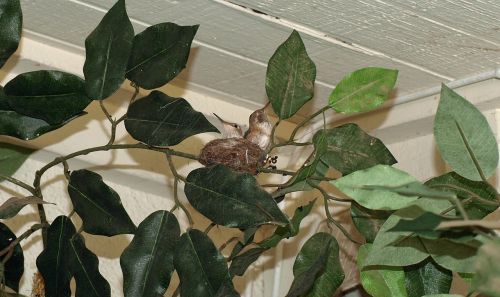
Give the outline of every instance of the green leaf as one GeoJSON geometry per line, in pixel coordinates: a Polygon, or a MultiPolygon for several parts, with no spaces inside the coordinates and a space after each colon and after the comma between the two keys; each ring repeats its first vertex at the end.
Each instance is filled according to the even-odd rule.
{"type": "Polygon", "coordinates": [[[500,240],[497,238],[488,242],[487,242],[479,249],[477,258],[474,266],[475,268],[475,274],[472,283],[472,288],[473,290],[487,295],[493,297],[500,297],[500,266],[497,264],[500,263],[500,240]]]}
{"type": "Polygon", "coordinates": [[[445,191],[437,190],[424,185],[417,181],[415,182],[409,182],[409,183],[396,186],[374,185],[368,185],[363,187],[364,189],[371,190],[382,190],[392,192],[404,196],[414,196],[431,198],[440,199],[445,199],[452,200],[457,197],[454,193],[445,191]]]}
{"type": "Polygon", "coordinates": [[[68,217],[60,216],[56,218],[48,229],[47,242],[47,246],[37,258],[36,263],[38,269],[42,275],[44,280],[46,296],[61,297],[67,297],[71,296],[70,285],[70,281],[73,275],[71,268],[72,249],[70,242],[71,238],[76,234],[75,228],[68,217]]]}
{"type": "Polygon", "coordinates": [[[232,259],[231,264],[229,270],[231,277],[238,276],[243,276],[245,272],[251,264],[255,262],[263,253],[270,248],[266,248],[258,247],[256,248],[248,249],[248,250],[232,259]]]}
{"type": "Polygon", "coordinates": [[[161,23],[149,27],[134,37],[133,41],[133,45],[128,64],[126,75],[128,79],[134,82],[139,86],[146,89],[154,89],[162,86],[177,76],[186,65],[188,58],[191,44],[199,26],[180,26],[173,23],[161,23]]]}
{"type": "Polygon", "coordinates": [[[462,295],[452,294],[431,294],[429,295],[425,295],[421,297],[463,297],[462,295]]]}
{"type": "Polygon", "coordinates": [[[129,106],[125,122],[125,126],[127,130],[133,138],[149,145],[164,146],[176,145],[188,137],[201,133],[208,132],[218,132],[218,130],[206,119],[202,113],[195,111],[185,99],[171,97],[159,91],[152,91],[149,95],[134,102],[129,106]]]}
{"type": "Polygon", "coordinates": [[[206,168],[199,168],[191,171],[187,177],[184,190],[187,198],[193,207],[216,224],[228,227],[248,228],[258,226],[264,224],[270,224],[285,225],[289,223],[288,219],[281,211],[269,193],[260,187],[254,176],[248,173],[237,173],[222,165],[215,165],[217,166],[206,168]]]}
{"type": "Polygon", "coordinates": [[[316,75],[316,67],[313,61],[309,57],[307,53],[303,42],[298,32],[294,30],[286,41],[280,45],[268,62],[266,77],[266,92],[275,113],[282,119],[286,119],[292,116],[308,101],[314,96],[314,83],[316,75]]]}
{"type": "Polygon", "coordinates": [[[11,55],[17,50],[21,36],[22,26],[22,13],[20,4],[20,0],[0,0],[0,69],[4,65],[11,55]]]}
{"type": "Polygon", "coordinates": [[[339,247],[336,238],[327,233],[320,232],[312,236],[302,247],[295,260],[293,268],[294,280],[286,297],[297,296],[320,297],[331,297],[337,289],[342,283],[344,279],[344,273],[340,264],[339,257],[339,247]]]}
{"type": "MultiPolygon", "coordinates": [[[[21,166],[34,150],[29,148],[19,146],[7,143],[0,142],[0,175],[12,176],[17,170],[21,166]]],[[[2,180],[0,177],[0,181],[2,180]]]]}
{"type": "Polygon", "coordinates": [[[369,111],[375,109],[387,100],[390,94],[393,89],[397,79],[398,71],[389,69],[369,67],[357,70],[346,76],[338,83],[332,92],[329,97],[329,104],[335,111],[348,114],[352,113],[369,111]]]}
{"type": "Polygon", "coordinates": [[[389,266],[404,266],[416,264],[422,261],[428,257],[429,253],[423,239],[418,236],[414,236],[411,232],[389,232],[401,219],[412,219],[419,216],[426,211],[438,213],[448,209],[452,204],[446,200],[438,200],[427,198],[420,198],[409,207],[398,210],[387,219],[380,229],[373,243],[372,248],[365,261],[364,266],[384,265],[389,266]]]}
{"type": "Polygon", "coordinates": [[[83,237],[78,234],[74,234],[70,240],[71,255],[70,262],[71,270],[74,275],[76,286],[76,290],[75,297],[111,297],[111,291],[109,283],[104,278],[99,271],[99,265],[97,256],[86,248],[83,237]]]}
{"type": "Polygon", "coordinates": [[[130,234],[135,232],[136,228],[125,210],[117,193],[103,182],[102,177],[98,174],[84,169],[71,172],[68,191],[75,210],[82,219],[83,223],[83,230],[88,233],[98,235],[113,236],[119,234],[130,234]]]}
{"type": "Polygon", "coordinates": [[[427,249],[436,263],[442,267],[455,272],[464,273],[474,273],[474,265],[480,242],[476,241],[460,242],[453,241],[443,238],[444,239],[433,240],[431,241],[427,239],[424,241],[426,249],[427,249]]]}
{"type": "Polygon", "coordinates": [[[435,137],[438,148],[443,158],[459,175],[472,180],[484,180],[494,174],[498,164],[499,154],[497,143],[494,135],[486,119],[477,108],[462,97],[446,86],[442,84],[441,97],[437,112],[435,117],[434,130],[435,137]]]}
{"type": "Polygon", "coordinates": [[[297,178],[293,178],[289,183],[290,185],[278,190],[271,195],[275,198],[288,193],[302,191],[309,191],[314,189],[310,184],[317,185],[322,181],[318,179],[324,177],[329,169],[329,167],[320,160],[312,162],[315,163],[301,168],[302,173],[297,178]],[[315,170],[314,173],[310,174],[312,172],[308,171],[315,166],[315,170]]]}
{"type": "Polygon", "coordinates": [[[119,0],[105,15],[99,24],[89,36],[85,39],[86,58],[83,70],[85,77],[86,94],[93,99],[104,99],[114,93],[121,85],[125,79],[125,73],[127,66],[129,57],[132,47],[132,41],[134,37],[134,31],[125,9],[125,0],[119,0]]]}
{"type": "Polygon", "coordinates": [[[392,213],[389,211],[375,210],[371,210],[363,207],[355,203],[351,203],[351,215],[353,222],[357,230],[365,237],[365,241],[372,244],[380,228],[386,220],[392,213]]]}
{"type": "Polygon", "coordinates": [[[451,283],[453,278],[452,272],[441,267],[434,262],[430,257],[418,264],[410,266],[404,268],[405,280],[406,289],[408,293],[408,297],[418,297],[429,294],[448,293],[451,287],[451,283]]]}
{"type": "Polygon", "coordinates": [[[362,270],[366,258],[372,248],[372,244],[365,244],[358,249],[357,264],[360,271],[360,279],[363,287],[367,293],[374,297],[409,297],[405,288],[405,274],[402,267],[377,266],[362,270]]]}
{"type": "Polygon", "coordinates": [[[177,220],[173,214],[167,211],[159,210],[149,215],[139,226],[131,243],[124,251],[120,258],[120,262],[123,273],[124,295],[127,297],[152,297],[163,296],[169,284],[174,268],[173,264],[174,252],[180,237],[180,228],[177,220]]]}
{"type": "Polygon", "coordinates": [[[282,240],[286,238],[294,237],[299,233],[301,221],[310,213],[315,203],[316,199],[314,199],[306,205],[298,207],[295,211],[293,216],[289,224],[285,226],[281,226],[276,229],[273,235],[267,238],[257,245],[261,247],[266,248],[271,248],[276,246],[282,240]]]}
{"type": "Polygon", "coordinates": [[[177,246],[174,258],[174,264],[180,280],[180,295],[184,297],[207,297],[216,296],[218,291],[224,286],[232,287],[231,278],[229,274],[224,256],[220,253],[207,235],[197,229],[192,229],[182,235],[177,246]]]}
{"type": "MultiPolygon", "coordinates": [[[[19,283],[24,272],[24,256],[23,251],[19,242],[14,248],[9,260],[4,263],[4,269],[5,285],[18,293],[19,287],[19,283]]],[[[5,225],[2,223],[0,223],[0,250],[2,250],[10,245],[16,238],[15,234],[5,225]]],[[[0,261],[3,261],[8,254],[0,257],[0,261]]]]}
{"type": "Polygon", "coordinates": [[[20,74],[6,84],[4,89],[5,93],[8,97],[9,106],[16,112],[22,115],[43,120],[50,125],[60,125],[75,117],[83,114],[83,110],[88,106],[91,101],[85,94],[85,85],[83,80],[76,76],[71,74],[58,71],[48,70],[37,71],[20,74]]]}
{"type": "Polygon", "coordinates": [[[12,197],[6,200],[0,207],[0,219],[8,219],[13,217],[25,206],[29,204],[46,204],[49,203],[39,198],[32,196],[22,198],[12,197]]]}
{"type": "Polygon", "coordinates": [[[312,139],[315,144],[322,135],[326,140],[326,152],[322,154],[321,159],[324,163],[345,175],[349,174],[355,171],[369,168],[378,164],[392,165],[398,163],[385,145],[378,139],[371,136],[366,133],[356,124],[350,123],[335,128],[317,132],[312,139]]]}
{"type": "Polygon", "coordinates": [[[331,182],[336,187],[364,207],[369,209],[386,210],[396,210],[407,206],[417,199],[419,196],[413,196],[401,195],[386,189],[367,189],[366,186],[380,186],[397,187],[417,181],[416,179],[405,172],[386,165],[377,165],[368,169],[357,171],[331,182]]]}
{"type": "Polygon", "coordinates": [[[483,182],[472,181],[462,177],[455,172],[451,172],[446,174],[436,177],[426,182],[425,185],[437,189],[444,191],[449,191],[455,193],[457,197],[461,200],[464,205],[464,208],[470,219],[481,219],[498,208],[494,203],[497,203],[496,190],[487,183],[483,182]],[[475,198],[478,197],[493,203],[493,204],[487,204],[475,198]],[[473,200],[465,204],[464,201],[472,199],[473,200]]]}

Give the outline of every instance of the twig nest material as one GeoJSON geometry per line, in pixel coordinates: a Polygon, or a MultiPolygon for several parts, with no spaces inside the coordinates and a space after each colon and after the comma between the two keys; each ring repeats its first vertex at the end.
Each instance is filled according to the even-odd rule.
{"type": "Polygon", "coordinates": [[[207,143],[202,150],[199,159],[200,163],[206,166],[210,166],[218,164],[222,164],[236,171],[243,172],[247,172],[253,174],[257,174],[257,169],[262,159],[264,153],[259,146],[244,138],[228,138],[224,139],[216,139],[207,143]]]}

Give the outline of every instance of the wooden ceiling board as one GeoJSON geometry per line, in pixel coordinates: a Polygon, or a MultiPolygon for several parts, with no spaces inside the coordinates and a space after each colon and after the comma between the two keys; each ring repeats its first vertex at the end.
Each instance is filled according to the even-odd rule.
{"type": "Polygon", "coordinates": [[[293,1],[285,0],[262,1],[240,0],[235,0],[231,2],[269,14],[323,32],[329,36],[350,43],[354,43],[386,54],[392,57],[412,63],[454,78],[467,76],[473,73],[489,70],[500,64],[500,56],[497,52],[489,50],[492,44],[484,39],[425,18],[420,17],[407,9],[397,5],[379,0],[369,0],[363,1],[341,0],[334,1],[328,0],[293,1]]]}

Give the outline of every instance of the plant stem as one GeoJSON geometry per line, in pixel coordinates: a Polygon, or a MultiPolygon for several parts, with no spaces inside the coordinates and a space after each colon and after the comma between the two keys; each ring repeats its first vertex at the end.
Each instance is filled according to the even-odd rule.
{"type": "Polygon", "coordinates": [[[216,224],[212,222],[211,222],[204,231],[204,232],[207,236],[208,234],[211,230],[212,228],[216,226],[216,224]]]}
{"type": "MultiPolygon", "coordinates": [[[[31,235],[38,230],[42,228],[42,224],[34,224],[31,228],[25,231],[22,235],[18,237],[7,246],[7,247],[0,251],[0,257],[6,254],[10,251],[13,250],[16,245],[21,241],[27,238],[31,235]]],[[[4,264],[6,262],[5,260],[4,264]]]]}
{"type": "Polygon", "coordinates": [[[31,194],[35,195],[35,188],[15,178],[8,176],[7,176],[0,174],[0,180],[5,180],[9,182],[25,189],[31,193],[31,194]]]}
{"type": "Polygon", "coordinates": [[[346,229],[337,221],[333,218],[329,210],[328,200],[327,197],[324,197],[324,205],[325,213],[329,222],[334,224],[344,235],[347,238],[352,242],[358,245],[362,245],[364,243],[359,242],[353,238],[352,237],[346,229]]]}
{"type": "Polygon", "coordinates": [[[353,201],[350,199],[345,199],[332,196],[327,193],[324,189],[317,185],[309,181],[306,182],[312,187],[318,190],[322,195],[324,197],[329,200],[346,203],[349,203],[353,201]]]}
{"type": "Polygon", "coordinates": [[[179,175],[177,171],[173,162],[172,157],[171,155],[167,153],[166,155],[169,167],[174,177],[174,199],[176,206],[177,206],[182,209],[186,216],[188,220],[191,229],[193,227],[194,223],[194,222],[190,213],[187,209],[180,201],[178,195],[178,184],[179,180],[186,181],[186,179],[179,175]]]}
{"type": "Polygon", "coordinates": [[[275,169],[263,167],[259,168],[256,170],[261,173],[268,173],[284,175],[294,175],[297,173],[293,171],[289,171],[283,170],[275,169]]]}
{"type": "Polygon", "coordinates": [[[330,107],[331,106],[327,105],[317,111],[308,117],[306,118],[295,127],[290,136],[289,141],[293,141],[296,134],[300,128],[301,128],[311,120],[317,116],[330,108],[330,107]]]}

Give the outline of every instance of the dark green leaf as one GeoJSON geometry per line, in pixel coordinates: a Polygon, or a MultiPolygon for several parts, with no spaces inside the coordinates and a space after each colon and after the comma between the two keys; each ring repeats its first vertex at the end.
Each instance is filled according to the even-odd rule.
{"type": "Polygon", "coordinates": [[[216,296],[218,291],[224,286],[232,287],[231,278],[229,274],[224,256],[220,253],[207,235],[197,229],[192,229],[181,236],[180,240],[177,246],[174,258],[174,264],[180,280],[180,295],[184,297],[207,297],[216,296]]]}
{"type": "MultiPolygon", "coordinates": [[[[19,289],[19,283],[24,272],[24,258],[23,251],[19,243],[14,248],[9,260],[4,264],[4,269],[5,285],[17,292],[19,289]]],[[[0,250],[2,250],[10,245],[12,241],[16,239],[15,235],[7,226],[0,222],[0,250]]],[[[0,257],[0,261],[2,261],[8,255],[4,255],[0,257]]]]}
{"type": "Polygon", "coordinates": [[[29,196],[31,197],[26,197],[22,198],[12,197],[6,200],[0,207],[0,219],[8,219],[13,217],[25,206],[29,204],[44,204],[48,203],[37,197],[29,196]]]}
{"type": "Polygon", "coordinates": [[[152,89],[160,87],[176,77],[185,66],[187,62],[192,41],[198,29],[198,25],[190,26],[181,26],[171,23],[161,23],[148,27],[147,29],[135,36],[131,53],[127,68],[126,77],[141,87],[147,89],[152,89]]]}
{"type": "Polygon", "coordinates": [[[391,211],[372,210],[365,208],[361,206],[356,203],[351,203],[351,215],[353,222],[357,229],[365,238],[366,242],[373,243],[374,240],[380,228],[386,220],[391,214],[391,211]]]}
{"type": "Polygon", "coordinates": [[[480,249],[474,266],[475,268],[475,275],[472,281],[472,286],[473,290],[487,295],[493,297],[500,297],[500,266],[497,264],[500,263],[500,241],[497,237],[496,239],[485,243],[480,249]]]}
{"type": "Polygon", "coordinates": [[[75,210],[82,219],[83,223],[83,230],[88,233],[98,235],[113,236],[119,234],[130,234],[135,232],[136,228],[125,210],[117,193],[103,182],[102,178],[99,174],[86,170],[78,170],[72,172],[68,186],[68,192],[72,201],[75,210]]]}
{"type": "Polygon", "coordinates": [[[366,186],[376,186],[397,187],[418,181],[416,179],[405,172],[387,165],[377,165],[368,169],[357,171],[331,182],[331,183],[345,194],[352,198],[358,203],[364,207],[371,209],[384,210],[396,210],[407,206],[417,199],[419,195],[410,196],[406,195],[402,195],[386,189],[367,189],[366,186]]]}
{"type": "Polygon", "coordinates": [[[2,291],[0,288],[0,297],[26,297],[28,296],[24,295],[13,293],[2,291]]]}
{"type": "Polygon", "coordinates": [[[270,59],[268,64],[266,76],[266,92],[275,113],[282,119],[286,119],[292,116],[308,101],[314,96],[314,83],[316,75],[316,67],[313,61],[309,58],[302,40],[298,32],[294,30],[286,41],[281,44],[270,59]]]}
{"type": "Polygon", "coordinates": [[[70,240],[71,256],[70,260],[71,270],[74,275],[76,284],[76,297],[111,297],[111,292],[110,286],[109,284],[100,273],[98,265],[98,259],[96,255],[86,248],[83,237],[76,233],[70,240]]]}
{"type": "Polygon", "coordinates": [[[85,94],[85,85],[83,80],[76,76],[71,74],[58,71],[42,70],[20,74],[6,84],[4,89],[5,93],[8,97],[9,106],[15,111],[20,114],[45,121],[50,125],[60,125],[77,116],[82,114],[84,109],[88,106],[91,101],[85,94]]]}
{"type": "Polygon", "coordinates": [[[339,255],[339,247],[335,238],[331,235],[327,233],[317,233],[307,240],[307,241],[302,247],[296,258],[293,268],[294,280],[286,297],[297,296],[320,297],[328,297],[333,296],[338,287],[341,285],[344,279],[344,273],[340,264],[339,255]]]}
{"type": "Polygon", "coordinates": [[[36,263],[38,269],[42,275],[44,280],[46,296],[61,297],[67,297],[71,296],[70,285],[70,281],[73,275],[71,268],[71,259],[73,256],[70,240],[76,232],[75,228],[68,217],[60,216],[56,218],[48,229],[48,237],[47,246],[38,257],[36,263]]]}
{"type": "Polygon", "coordinates": [[[46,122],[42,120],[29,117],[20,114],[14,111],[10,110],[0,110],[0,135],[6,135],[18,138],[18,139],[29,140],[36,138],[46,133],[59,128],[65,124],[57,125],[51,125],[46,122]]]}
{"type": "Polygon", "coordinates": [[[150,145],[165,146],[175,145],[189,137],[200,133],[209,132],[218,132],[218,130],[206,119],[202,113],[195,111],[185,99],[181,98],[173,98],[159,91],[152,91],[149,95],[136,101],[130,105],[125,122],[125,127],[132,137],[142,142],[150,145]]]}
{"type": "Polygon", "coordinates": [[[229,258],[233,258],[245,247],[252,243],[255,234],[258,229],[258,227],[253,227],[245,230],[243,234],[243,239],[242,241],[238,240],[234,246],[230,255],[229,258]]]}
{"type": "Polygon", "coordinates": [[[22,27],[22,13],[20,4],[20,0],[0,0],[0,69],[12,54],[17,50],[19,43],[21,35],[22,27]]]}
{"type": "Polygon", "coordinates": [[[83,70],[85,77],[85,82],[87,95],[93,99],[103,99],[114,93],[121,85],[125,79],[125,74],[134,36],[134,30],[125,10],[125,0],[119,0],[105,15],[97,27],[85,40],[86,58],[83,70]]]}
{"type": "Polygon", "coordinates": [[[124,251],[120,258],[120,262],[124,277],[124,295],[127,297],[152,297],[163,296],[169,284],[174,268],[173,264],[174,252],[180,237],[180,228],[177,220],[173,214],[163,210],[159,210],[149,215],[139,226],[131,243],[124,251]]]}
{"type": "Polygon", "coordinates": [[[437,265],[430,257],[418,264],[410,266],[404,268],[406,289],[408,293],[408,297],[418,297],[429,294],[449,293],[453,277],[451,271],[445,269],[437,265]]]}
{"type": "Polygon", "coordinates": [[[271,248],[276,246],[283,239],[296,236],[299,233],[301,221],[309,214],[313,207],[316,200],[316,199],[310,202],[306,205],[298,207],[295,211],[294,215],[290,221],[289,225],[279,227],[275,230],[274,234],[260,243],[259,242],[259,246],[265,248],[271,248]]]}
{"type": "Polygon", "coordinates": [[[318,138],[323,134],[327,144],[326,153],[322,154],[321,159],[324,163],[346,175],[358,170],[366,169],[379,164],[392,165],[397,162],[385,145],[378,139],[371,136],[366,133],[355,124],[350,123],[335,128],[317,132],[314,136],[313,140],[316,144],[318,138]]]}
{"type": "Polygon", "coordinates": [[[387,100],[397,80],[398,71],[389,69],[369,67],[357,70],[346,76],[336,85],[329,98],[329,104],[335,111],[350,114],[348,113],[364,112],[372,110],[379,106],[387,100]]]}
{"type": "Polygon", "coordinates": [[[435,240],[423,239],[426,248],[431,255],[433,259],[439,266],[455,272],[466,273],[474,273],[474,265],[480,242],[476,240],[475,241],[461,242],[454,241],[444,238],[435,240]]]}
{"type": "Polygon", "coordinates": [[[233,258],[230,265],[229,272],[232,277],[236,276],[243,276],[245,272],[251,264],[255,262],[263,253],[270,248],[264,248],[258,247],[254,248],[248,250],[241,254],[233,258]]]}
{"type": "MultiPolygon", "coordinates": [[[[17,170],[24,162],[34,150],[28,148],[15,145],[7,143],[0,142],[0,174],[7,176],[12,176],[17,170]]],[[[0,177],[0,181],[2,180],[0,177]]]]}
{"type": "Polygon", "coordinates": [[[441,97],[435,119],[434,128],[435,139],[439,150],[443,158],[459,175],[472,180],[483,180],[493,175],[498,165],[499,153],[497,143],[494,135],[486,119],[477,108],[462,97],[446,86],[442,84],[441,97]]]}
{"type": "Polygon", "coordinates": [[[240,297],[240,295],[235,289],[232,283],[224,283],[219,289],[216,294],[215,297],[240,297]]]}
{"type": "Polygon", "coordinates": [[[365,244],[359,248],[357,258],[357,265],[360,271],[360,277],[361,283],[366,292],[370,294],[370,296],[377,297],[409,297],[405,288],[405,275],[402,267],[378,266],[362,269],[364,265],[366,257],[370,253],[372,246],[371,244],[365,244]]]}
{"type": "Polygon", "coordinates": [[[288,219],[281,211],[269,193],[260,187],[254,176],[248,173],[237,173],[222,165],[215,165],[217,166],[206,168],[199,168],[190,172],[187,178],[184,191],[188,199],[192,206],[216,224],[231,227],[245,228],[258,226],[264,224],[270,224],[285,225],[289,223],[288,219]]]}
{"type": "Polygon", "coordinates": [[[425,185],[440,190],[454,192],[464,205],[464,208],[470,219],[481,219],[498,208],[498,205],[484,203],[475,197],[478,197],[496,204],[496,190],[488,184],[489,183],[472,181],[462,177],[454,172],[451,172],[446,174],[436,177],[426,182],[425,185]],[[466,203],[465,201],[470,201],[466,203]]]}

